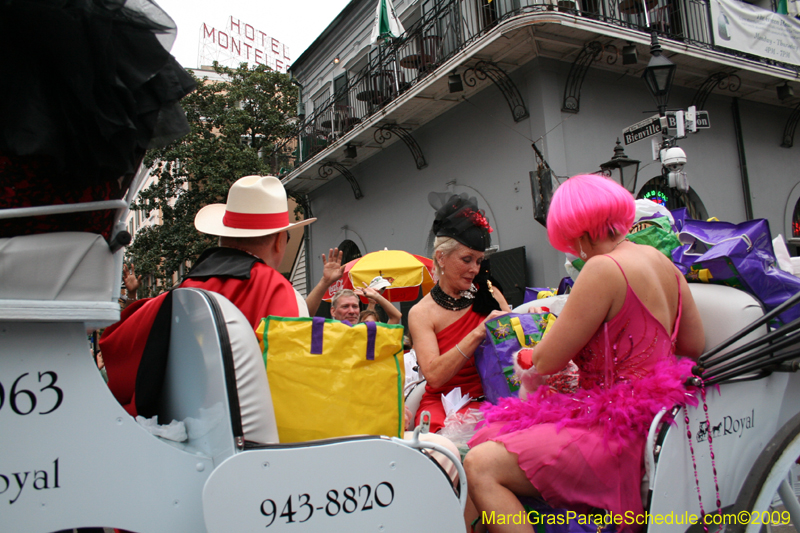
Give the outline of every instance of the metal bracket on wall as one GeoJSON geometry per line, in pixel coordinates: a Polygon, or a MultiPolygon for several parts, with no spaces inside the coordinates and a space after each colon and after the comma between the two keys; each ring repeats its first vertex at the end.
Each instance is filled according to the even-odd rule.
{"type": "Polygon", "coordinates": [[[709,95],[718,87],[724,90],[726,89],[732,92],[737,91],[741,85],[741,80],[736,74],[722,72],[718,72],[709,76],[698,89],[694,96],[690,105],[695,106],[697,110],[704,110],[706,101],[709,95]]]}
{"type": "Polygon", "coordinates": [[[419,145],[406,128],[393,123],[391,124],[385,124],[377,128],[374,134],[375,141],[379,144],[383,144],[386,140],[390,139],[393,134],[403,141],[411,152],[418,170],[426,167],[427,163],[419,145]]]}
{"type": "Polygon", "coordinates": [[[475,65],[465,71],[463,77],[466,84],[470,87],[475,87],[478,80],[490,79],[501,91],[508,104],[515,122],[519,122],[530,116],[520,93],[516,86],[505,71],[496,64],[490,61],[482,60],[475,65]]]}
{"type": "Polygon", "coordinates": [[[793,139],[798,123],[800,120],[800,103],[793,110],[788,119],[783,134],[783,140],[780,147],[789,148],[793,147],[793,139]]]}
{"type": "Polygon", "coordinates": [[[562,112],[578,113],[580,106],[580,93],[587,71],[593,62],[599,60],[605,50],[613,54],[608,57],[607,61],[610,65],[616,63],[619,55],[619,51],[614,45],[604,45],[597,41],[592,41],[587,43],[578,55],[572,65],[566,81],[562,106],[562,112]]]}
{"type": "Polygon", "coordinates": [[[363,194],[357,181],[347,167],[337,162],[330,162],[330,161],[323,164],[319,167],[318,173],[320,177],[325,178],[330,177],[334,170],[337,170],[341,175],[345,177],[350,184],[353,190],[356,199],[362,198],[363,194]]]}

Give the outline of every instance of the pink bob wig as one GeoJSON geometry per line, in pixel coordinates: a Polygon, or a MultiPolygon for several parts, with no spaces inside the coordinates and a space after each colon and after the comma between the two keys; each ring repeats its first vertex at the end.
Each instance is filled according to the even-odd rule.
{"type": "Polygon", "coordinates": [[[586,235],[594,242],[606,237],[626,234],[632,226],[635,216],[635,202],[630,192],[617,183],[605,177],[589,174],[581,174],[568,179],[557,188],[551,201],[547,221],[548,237],[552,246],[563,252],[577,255],[576,242],[581,236],[586,235]]]}

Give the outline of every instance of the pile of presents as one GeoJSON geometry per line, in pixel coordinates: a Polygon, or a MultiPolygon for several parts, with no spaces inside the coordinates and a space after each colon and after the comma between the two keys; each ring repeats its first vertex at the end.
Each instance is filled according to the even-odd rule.
{"type": "MultiPolygon", "coordinates": [[[[627,239],[635,243],[653,246],[669,257],[689,282],[713,283],[730,286],[747,292],[759,300],[768,312],[787,300],[800,290],[800,258],[790,258],[781,234],[773,240],[767,220],[757,219],[736,224],[712,219],[706,221],[691,219],[685,207],[671,211],[649,200],[637,200],[637,217],[627,239]]],[[[581,259],[568,256],[566,268],[571,275],[563,279],[557,288],[530,288],[526,290],[525,302],[552,296],[567,294],[584,263],[581,259]]],[[[800,304],[781,314],[772,326],[778,327],[800,317],[800,304]]]]}

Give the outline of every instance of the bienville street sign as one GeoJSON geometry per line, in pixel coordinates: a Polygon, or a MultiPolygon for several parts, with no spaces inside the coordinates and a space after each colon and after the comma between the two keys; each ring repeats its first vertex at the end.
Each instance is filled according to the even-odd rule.
{"type": "Polygon", "coordinates": [[[625,145],[631,144],[658,134],[661,133],[661,129],[659,115],[655,115],[623,129],[623,136],[625,145]]]}

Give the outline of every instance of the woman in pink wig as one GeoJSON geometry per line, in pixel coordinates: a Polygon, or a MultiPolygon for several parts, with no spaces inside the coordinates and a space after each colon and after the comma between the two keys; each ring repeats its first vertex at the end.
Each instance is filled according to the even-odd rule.
{"type": "MultiPolygon", "coordinates": [[[[567,180],[555,191],[547,221],[548,237],[553,247],[580,257],[586,262],[562,312],[551,331],[519,365],[523,368],[522,383],[535,384],[539,375],[554,374],[573,360],[580,369],[578,390],[573,394],[556,394],[543,387],[530,393],[527,399],[506,399],[485,411],[487,423],[470,442],[471,449],[465,460],[470,495],[480,511],[505,515],[524,512],[517,496],[542,497],[550,506],[584,512],[596,507],[618,514],[643,512],[640,484],[644,473],[643,452],[649,425],[660,409],[694,400],[682,385],[691,372],[692,360],[676,359],[675,354],[696,358],[705,346],[701,319],[686,282],[669,259],[653,247],[637,245],[624,239],[634,220],[635,204],[630,193],[613,181],[594,175],[579,175],[567,180]]],[[[490,531],[532,531],[529,524],[487,524],[490,531]]]]}

